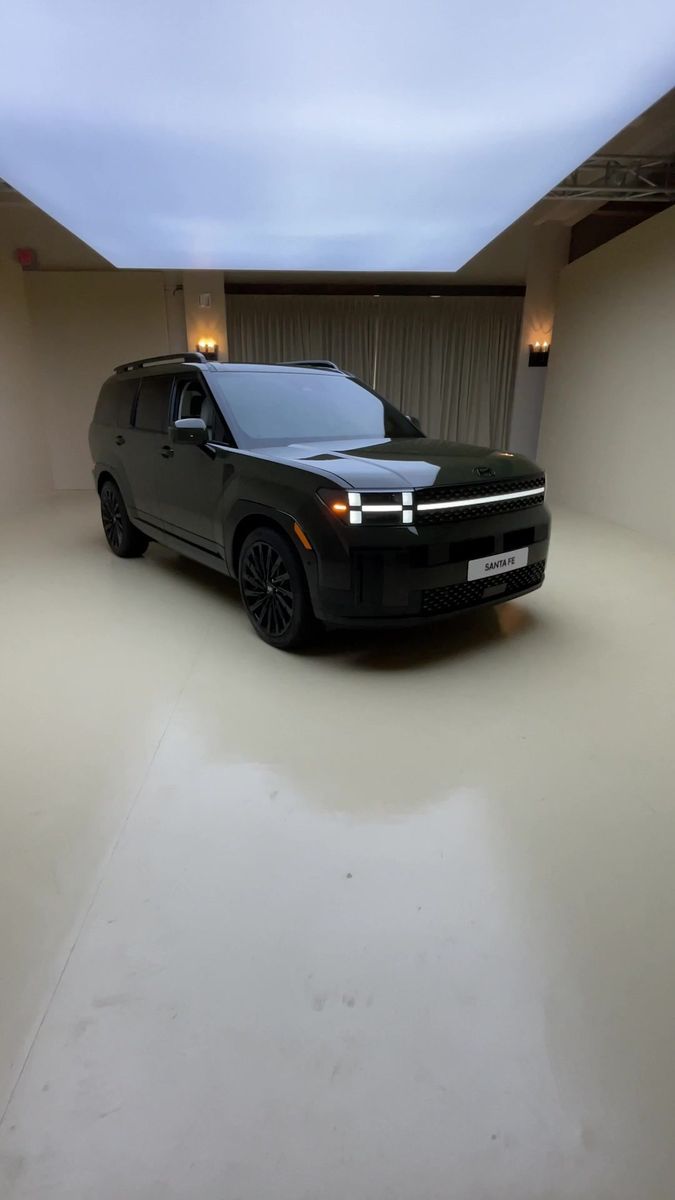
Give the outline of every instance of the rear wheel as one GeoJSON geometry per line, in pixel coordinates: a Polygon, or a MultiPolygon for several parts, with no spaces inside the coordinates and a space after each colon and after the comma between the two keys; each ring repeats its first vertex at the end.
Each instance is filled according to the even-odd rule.
{"type": "Polygon", "coordinates": [[[100,498],[102,523],[107,542],[113,553],[120,557],[138,557],[144,553],[149,543],[148,537],[135,527],[130,521],[122,495],[116,483],[108,479],[101,489],[100,498]]]}
{"type": "Polygon", "coordinates": [[[239,581],[242,600],[248,616],[256,632],[267,643],[281,649],[292,650],[306,644],[317,628],[304,572],[293,547],[283,535],[270,528],[263,527],[253,531],[244,541],[239,560],[239,581]]]}

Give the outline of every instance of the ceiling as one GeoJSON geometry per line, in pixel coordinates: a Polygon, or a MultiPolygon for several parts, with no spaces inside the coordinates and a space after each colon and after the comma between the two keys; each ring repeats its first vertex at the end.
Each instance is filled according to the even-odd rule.
{"type": "Polygon", "coordinates": [[[3,16],[6,44],[28,47],[28,54],[5,55],[0,79],[0,175],[104,258],[122,267],[284,270],[456,273],[495,281],[521,273],[528,220],[511,222],[627,121],[666,90],[674,75],[675,9],[659,0],[615,0],[610,20],[604,7],[573,0],[545,12],[532,0],[505,7],[500,0],[423,0],[413,9],[398,0],[346,0],[330,8],[308,0],[256,0],[256,4],[200,0],[187,7],[182,0],[119,0],[115,6],[94,6],[87,0],[22,0],[3,16]],[[506,238],[495,248],[495,236],[510,225],[506,238]]]}
{"type": "MultiPolygon", "coordinates": [[[[559,200],[541,199],[456,272],[397,272],[393,273],[288,271],[283,272],[225,271],[227,284],[311,285],[377,288],[381,286],[504,286],[524,284],[533,225],[550,220],[560,220],[574,227],[573,241],[580,246],[579,253],[588,251],[605,238],[600,226],[610,225],[613,232],[618,232],[659,210],[657,206],[628,204],[606,204],[602,201],[565,199],[559,200]]],[[[13,188],[0,180],[0,253],[9,256],[21,245],[36,249],[40,269],[94,270],[111,268],[111,263],[13,188]]],[[[673,88],[602,147],[594,148],[605,154],[675,154],[675,92],[673,88]]]]}
{"type": "MultiPolygon", "coordinates": [[[[485,247],[458,272],[453,278],[482,283],[489,278],[491,282],[524,281],[531,236],[531,226],[553,220],[574,226],[601,209],[615,207],[606,205],[604,201],[573,199],[554,199],[542,198],[485,247]]],[[[603,144],[592,148],[587,158],[594,154],[616,154],[675,155],[675,89],[670,89],[652,105],[632,120],[603,144]]],[[[632,205],[633,223],[659,210],[646,205],[632,205]]],[[[585,248],[589,250],[594,247],[589,243],[585,248]]],[[[598,237],[595,244],[605,239],[598,237]]]]}

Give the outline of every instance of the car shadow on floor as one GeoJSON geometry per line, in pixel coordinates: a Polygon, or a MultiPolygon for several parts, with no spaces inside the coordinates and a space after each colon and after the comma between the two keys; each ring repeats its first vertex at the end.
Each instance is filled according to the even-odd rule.
{"type": "Polygon", "coordinates": [[[327,631],[323,642],[303,653],[318,655],[330,655],[353,668],[396,672],[423,668],[468,655],[480,654],[492,644],[501,643],[533,633],[541,623],[540,619],[521,603],[511,601],[508,605],[494,606],[445,618],[426,624],[395,629],[351,630],[327,631]]]}
{"type": "MultiPolygon", "coordinates": [[[[515,601],[460,614],[426,624],[388,629],[328,629],[307,647],[296,653],[299,659],[331,659],[347,668],[397,672],[422,668],[464,656],[481,653],[491,645],[518,640],[539,630],[545,618],[532,611],[530,597],[521,602],[515,601]]],[[[247,624],[236,582],[207,567],[158,546],[150,552],[152,564],[227,607],[227,612],[236,609],[247,624]]]]}

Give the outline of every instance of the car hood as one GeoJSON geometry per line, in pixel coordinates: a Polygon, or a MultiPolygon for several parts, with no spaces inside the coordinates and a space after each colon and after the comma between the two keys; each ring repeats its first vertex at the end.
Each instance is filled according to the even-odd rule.
{"type": "Polygon", "coordinates": [[[537,465],[527,458],[500,450],[421,437],[406,439],[389,439],[376,442],[368,441],[305,443],[256,449],[255,456],[308,469],[355,490],[370,489],[393,490],[457,484],[475,481],[478,469],[483,468],[487,477],[507,480],[526,477],[539,472],[537,465]]]}

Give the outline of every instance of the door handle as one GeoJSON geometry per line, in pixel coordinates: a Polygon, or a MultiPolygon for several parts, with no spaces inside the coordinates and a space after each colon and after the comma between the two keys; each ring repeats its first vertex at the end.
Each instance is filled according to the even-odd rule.
{"type": "Polygon", "coordinates": [[[125,437],[120,434],[115,437],[115,441],[116,445],[120,446],[124,444],[125,444],[125,437]]]}
{"type": "Polygon", "coordinates": [[[172,447],[168,445],[164,445],[161,450],[161,455],[165,458],[170,458],[174,456],[174,451],[172,447]]]}

